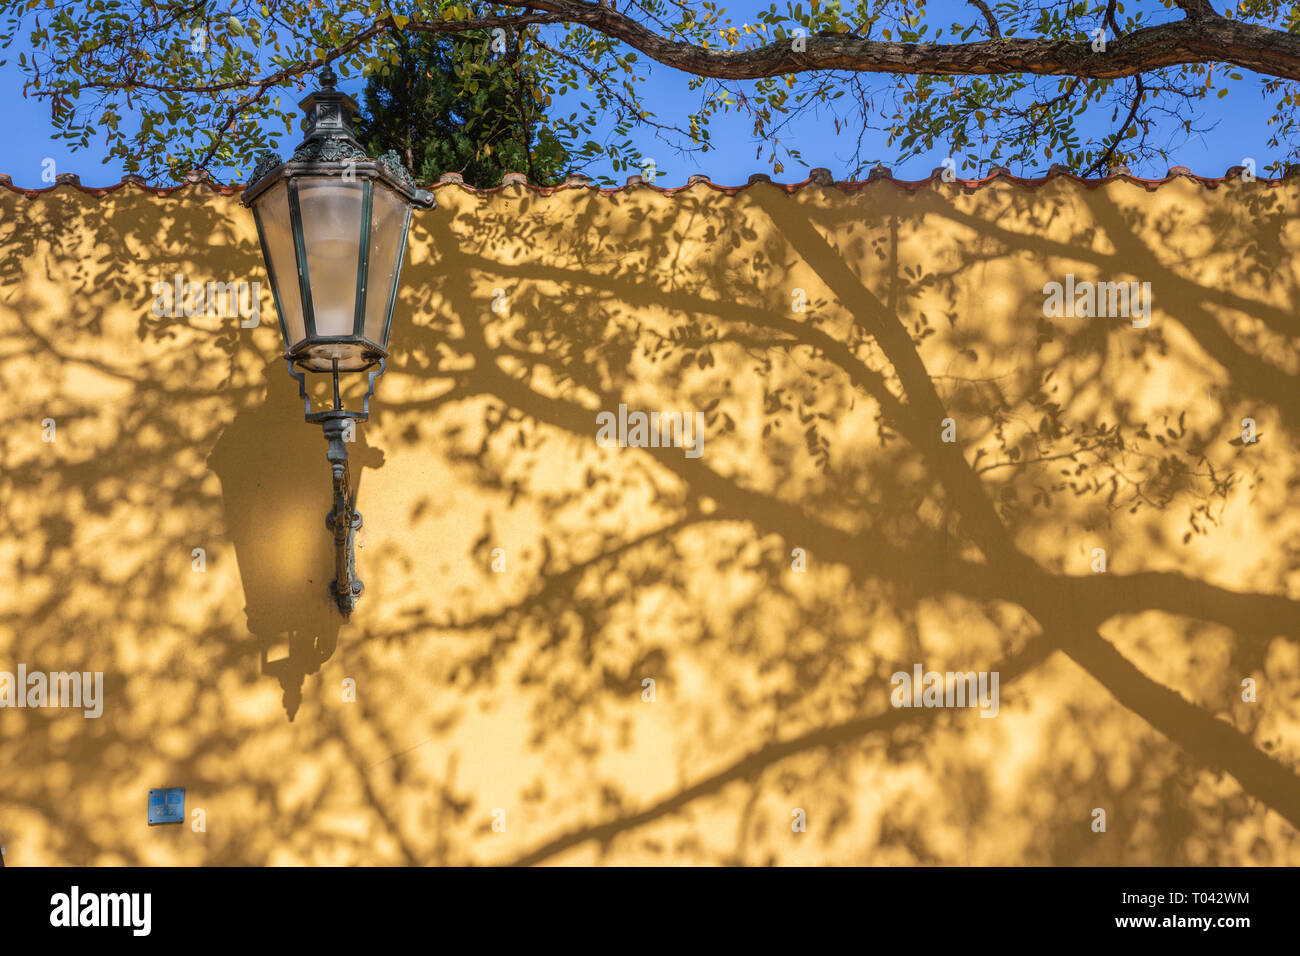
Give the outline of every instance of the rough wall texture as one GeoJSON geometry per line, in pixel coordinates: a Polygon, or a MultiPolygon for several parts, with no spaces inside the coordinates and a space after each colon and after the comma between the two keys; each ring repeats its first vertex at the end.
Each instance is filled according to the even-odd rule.
{"type": "Polygon", "coordinates": [[[331,607],[326,448],[285,371],[253,222],[235,198],[195,185],[164,198],[132,185],[99,197],[63,186],[31,199],[0,188],[0,379],[9,423],[0,437],[0,670],[103,671],[103,717],[58,709],[0,709],[0,835],[9,864],[578,863],[1300,864],[1300,472],[1295,454],[1300,360],[1296,315],[1299,182],[1206,185],[1179,177],[1153,190],[1123,179],[1089,187],[1077,183],[832,187],[614,191],[438,188],[438,209],[417,214],[392,336],[394,357],[351,453],[365,525],[357,561],[366,594],[347,623],[331,607]],[[596,414],[627,408],[706,413],[704,449],[598,447],[596,414]],[[1000,710],[891,707],[891,674],[927,670],[1000,673],[1000,710]],[[260,327],[243,329],[237,316],[154,317],[154,284],[262,279],[260,327]],[[1149,281],[1153,308],[1146,329],[1124,317],[1044,316],[1044,283],[1149,281]],[[146,791],[182,785],[207,826],[146,827],[146,791]]]}

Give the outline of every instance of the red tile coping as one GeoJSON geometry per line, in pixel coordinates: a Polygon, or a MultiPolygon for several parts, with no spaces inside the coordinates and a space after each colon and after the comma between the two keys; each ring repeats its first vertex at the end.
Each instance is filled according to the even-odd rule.
{"type": "MultiPolygon", "coordinates": [[[[1163,178],[1153,179],[1132,176],[1126,167],[1118,167],[1104,177],[1084,178],[1055,165],[1045,175],[1038,177],[1018,177],[1001,167],[993,167],[983,178],[943,180],[945,167],[936,168],[927,178],[913,181],[896,179],[888,168],[877,165],[865,180],[836,182],[828,169],[812,169],[808,178],[798,183],[774,183],[767,174],[753,174],[745,185],[723,186],[700,174],[691,175],[684,186],[662,187],[646,183],[641,175],[631,175],[623,186],[608,188],[596,187],[586,175],[572,175],[559,186],[538,186],[527,182],[522,174],[506,173],[501,185],[482,189],[465,184],[458,173],[444,174],[439,181],[428,186],[433,191],[454,186],[476,193],[493,193],[517,186],[545,196],[566,189],[591,189],[603,196],[635,189],[649,189],[670,196],[700,186],[731,196],[762,182],[790,194],[813,185],[853,193],[874,182],[885,180],[906,191],[915,191],[939,181],[942,185],[955,185],[968,190],[979,189],[999,179],[1024,187],[1037,187],[1055,179],[1065,178],[1092,189],[1120,179],[1153,190],[1174,179],[1187,178],[1211,189],[1241,176],[1246,167],[1232,166],[1222,177],[1206,177],[1193,174],[1188,167],[1172,166],[1163,178]]],[[[101,187],[84,187],[76,174],[58,174],[53,185],[38,189],[26,189],[14,186],[10,176],[0,173],[0,186],[32,200],[66,185],[99,198],[130,184],[164,198],[193,185],[206,184],[213,192],[227,196],[242,192],[243,184],[217,184],[202,170],[188,174],[185,182],[170,186],[151,186],[138,176],[128,174],[117,184],[101,187]]],[[[1256,177],[1257,182],[1273,186],[1300,174],[1300,166],[1289,166],[1280,178],[1256,177]]]]}

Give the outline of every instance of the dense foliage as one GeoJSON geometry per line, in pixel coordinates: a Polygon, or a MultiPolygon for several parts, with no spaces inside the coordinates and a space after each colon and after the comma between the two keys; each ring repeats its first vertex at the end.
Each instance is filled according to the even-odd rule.
{"type": "Polygon", "coordinates": [[[459,172],[468,184],[480,187],[497,186],[506,172],[525,172],[530,182],[550,185],[564,178],[568,155],[546,122],[542,90],[535,77],[520,68],[518,36],[496,44],[490,35],[419,34],[410,41],[399,32],[400,60],[367,80],[362,113],[357,122],[359,137],[374,156],[395,148],[421,182],[433,182],[444,172],[459,172]]]}

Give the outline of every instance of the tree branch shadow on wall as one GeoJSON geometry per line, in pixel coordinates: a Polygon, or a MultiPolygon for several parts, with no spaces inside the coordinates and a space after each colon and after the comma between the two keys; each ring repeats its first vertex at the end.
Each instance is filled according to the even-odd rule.
{"type": "MultiPolygon", "coordinates": [[[[883,500],[920,548],[905,548],[902,554],[880,546],[893,536],[868,527],[860,528],[846,547],[832,528],[815,529],[818,522],[735,479],[725,479],[698,463],[679,462],[672,452],[642,451],[683,480],[687,499],[705,494],[716,501],[722,516],[736,516],[762,530],[782,532],[788,543],[814,541],[818,553],[895,582],[920,570],[908,583],[911,591],[948,590],[1029,605],[1049,628],[1045,640],[1064,648],[1123,702],[1211,767],[1233,771],[1251,795],[1261,798],[1294,824],[1300,817],[1300,783],[1292,770],[1254,747],[1247,737],[1146,676],[1090,630],[1116,615],[1156,608],[1178,614],[1205,613],[1240,630],[1244,637],[1296,634],[1296,603],[1270,594],[1239,594],[1178,574],[1117,575],[1104,582],[1031,572],[1021,567],[980,567],[954,554],[968,553],[969,539],[936,555],[923,524],[908,520],[905,487],[883,500]],[[889,555],[883,562],[849,557],[853,545],[861,552],[889,555]],[[990,588],[989,571],[1003,582],[990,588]],[[934,581],[934,570],[941,569],[942,581],[934,581]]],[[[503,346],[490,346],[477,316],[491,317],[486,305],[469,300],[463,290],[435,282],[461,322],[460,354],[473,358],[475,372],[465,375],[469,393],[492,395],[531,419],[583,435],[592,432],[591,395],[600,409],[615,408],[632,376],[620,364],[628,359],[615,328],[623,323],[638,324],[631,308],[652,306],[685,316],[687,328],[698,330],[700,312],[734,321],[737,308],[725,288],[716,288],[708,301],[679,286],[663,292],[683,276],[658,271],[648,282],[638,278],[641,260],[594,276],[522,261],[501,267],[471,252],[459,253],[456,235],[439,230],[432,244],[443,250],[449,271],[459,276],[478,269],[510,279],[563,287],[567,294],[534,297],[527,315],[542,317],[511,332],[503,346]],[[586,398],[579,404],[536,392],[527,383],[541,366],[560,374],[562,383],[586,398]],[[508,360],[516,371],[503,372],[500,363],[508,360]]],[[[874,328],[878,320],[897,322],[892,307],[872,293],[788,200],[773,193],[771,201],[760,203],[774,226],[750,224],[749,235],[774,234],[789,242],[797,259],[812,265],[862,328],[874,328]]],[[[893,384],[904,398],[898,409],[942,412],[944,405],[916,400],[915,395],[936,388],[911,343],[896,334],[885,361],[910,373],[900,382],[891,368],[876,384],[893,384]]],[[[615,835],[691,802],[677,795],[648,810],[599,827],[581,830],[520,859],[535,863],[560,850],[591,840],[604,845],[615,835]]],[[[929,480],[978,492],[966,497],[1018,525],[1031,516],[1024,509],[1008,507],[1009,497],[990,503],[964,461],[954,460],[929,480]]],[[[699,796],[731,780],[744,778],[800,748],[794,742],[767,747],[683,794],[699,796]]],[[[794,343],[820,358],[829,355],[825,338],[810,320],[808,334],[793,332],[794,343]]],[[[489,250],[498,239],[498,224],[490,219],[469,226],[470,234],[489,250]]],[[[790,322],[758,308],[745,318],[757,325],[789,330],[790,322]]],[[[833,477],[843,491],[860,486],[841,464],[833,477]]],[[[679,354],[692,345],[708,350],[709,340],[692,341],[689,334],[678,339],[679,354]]],[[[1119,225],[1099,199],[1097,214],[1112,231],[1119,225]]],[[[1179,298],[1197,299],[1195,284],[1181,278],[1179,298]]],[[[1083,848],[1076,840],[1053,836],[1058,851],[1083,848]]],[[[1180,497],[1175,494],[1145,504],[1159,511],[1180,497]]],[[[809,746],[828,744],[835,735],[809,734],[809,746]]],[[[587,233],[580,226],[572,230],[574,246],[581,246],[587,233]]],[[[603,250],[592,249],[578,261],[600,261],[603,250]]],[[[925,420],[937,441],[939,413],[925,420]]],[[[1197,438],[1187,437],[1188,454],[1198,455],[1197,438]]],[[[872,474],[880,487],[890,487],[884,473],[872,474]]],[[[1001,445],[1015,463],[1015,442],[1001,445]]],[[[768,581],[774,592],[786,589],[777,577],[768,581]]],[[[555,235],[527,237],[538,243],[555,241],[555,235]]],[[[938,278],[916,275],[914,288],[938,278]]],[[[1132,431],[1146,432],[1146,423],[1129,421],[1132,431]]],[[[506,625],[517,631],[521,618],[511,615],[506,625]]],[[[1022,245],[1032,254],[1033,238],[1026,236],[1022,245]]],[[[935,214],[934,203],[915,215],[935,214]]],[[[903,424],[886,415],[890,429],[903,424]]],[[[854,378],[854,370],[841,365],[840,371],[854,378]]],[[[657,261],[652,248],[643,260],[657,261]]],[[[1163,355],[1160,338],[1150,337],[1163,355]]],[[[1075,497],[1096,495],[1091,488],[1075,497]]]]}

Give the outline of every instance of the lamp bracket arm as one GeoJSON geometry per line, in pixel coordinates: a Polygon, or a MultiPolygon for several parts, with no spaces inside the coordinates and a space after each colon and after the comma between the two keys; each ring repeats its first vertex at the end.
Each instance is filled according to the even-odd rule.
{"type": "Polygon", "coordinates": [[[346,418],[361,421],[368,421],[370,401],[374,392],[376,379],[386,370],[386,359],[381,359],[367,374],[368,384],[367,391],[362,399],[362,411],[348,411],[340,407],[316,413],[311,412],[311,400],[305,385],[305,373],[296,367],[292,358],[287,363],[289,374],[298,381],[300,398],[304,401],[304,414],[307,422],[322,422],[329,419],[346,418]]]}
{"type": "Polygon", "coordinates": [[[346,444],[344,437],[349,421],[344,415],[323,419],[324,434],[328,442],[327,458],[331,465],[333,493],[332,507],[326,518],[326,525],[333,535],[335,556],[335,579],[330,586],[340,610],[346,616],[350,614],[364,587],[355,574],[354,545],[356,531],[362,526],[362,517],[355,509],[355,497],[352,492],[346,444]]]}

